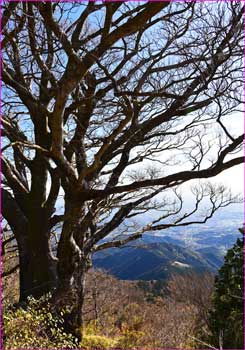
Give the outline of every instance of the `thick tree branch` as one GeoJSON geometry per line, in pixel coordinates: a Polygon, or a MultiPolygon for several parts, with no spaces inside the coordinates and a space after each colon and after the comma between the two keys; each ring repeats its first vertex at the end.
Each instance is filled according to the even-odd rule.
{"type": "Polygon", "coordinates": [[[97,246],[94,247],[93,252],[95,252],[106,249],[111,248],[120,247],[130,242],[138,239],[142,237],[142,233],[138,233],[136,234],[130,235],[129,237],[125,239],[112,241],[106,242],[97,246]]]}
{"type": "Polygon", "coordinates": [[[12,274],[18,270],[19,268],[19,264],[15,266],[10,269],[11,270],[5,271],[3,272],[2,275],[3,278],[8,276],[12,274]]]}

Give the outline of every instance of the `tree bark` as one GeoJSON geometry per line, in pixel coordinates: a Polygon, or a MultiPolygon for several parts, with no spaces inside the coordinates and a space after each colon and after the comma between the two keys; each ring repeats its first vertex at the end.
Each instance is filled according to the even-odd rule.
{"type": "Polygon", "coordinates": [[[76,338],[78,343],[82,342],[84,326],[83,317],[84,294],[85,288],[85,276],[87,269],[87,265],[82,263],[81,266],[74,271],[70,275],[70,282],[69,286],[64,280],[59,280],[58,287],[55,294],[54,298],[54,302],[56,310],[60,311],[65,309],[64,318],[64,324],[63,326],[66,333],[71,334],[76,338]]]}
{"type": "Polygon", "coordinates": [[[31,295],[35,297],[39,297],[48,292],[56,285],[57,279],[56,267],[57,263],[55,258],[52,255],[52,251],[50,245],[50,235],[47,217],[45,217],[43,209],[31,208],[30,206],[30,214],[28,219],[23,213],[15,200],[9,192],[3,189],[2,192],[2,201],[3,205],[2,209],[3,215],[6,219],[12,230],[17,242],[19,255],[19,264],[20,268],[19,275],[20,282],[19,286],[20,296],[20,301],[25,301],[27,297],[31,295]]]}
{"type": "Polygon", "coordinates": [[[58,274],[58,285],[54,299],[55,299],[55,307],[59,310],[66,309],[65,318],[65,323],[64,327],[66,332],[72,334],[80,343],[83,335],[83,318],[82,313],[84,300],[85,280],[85,275],[90,266],[91,262],[89,256],[84,256],[83,247],[84,236],[81,225],[84,211],[81,206],[77,208],[71,204],[65,215],[70,218],[64,223],[58,247],[58,266],[57,270],[58,274]]]}
{"type": "Polygon", "coordinates": [[[57,280],[56,266],[58,261],[53,257],[49,241],[49,232],[45,226],[40,226],[40,223],[29,222],[27,233],[29,231],[28,235],[24,240],[22,236],[18,241],[19,254],[20,276],[20,301],[26,300],[27,297],[31,295],[36,298],[38,298],[52,290],[56,286],[57,280]]]}

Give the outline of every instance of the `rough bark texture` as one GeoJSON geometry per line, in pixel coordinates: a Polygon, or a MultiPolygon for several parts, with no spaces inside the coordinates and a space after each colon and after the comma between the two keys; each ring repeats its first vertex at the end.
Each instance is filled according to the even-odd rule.
{"type": "MultiPolygon", "coordinates": [[[[59,278],[59,283],[53,299],[54,301],[55,309],[59,312],[65,309],[64,319],[64,323],[63,327],[68,334],[72,334],[80,343],[83,335],[83,306],[84,302],[85,282],[85,274],[88,269],[86,262],[81,262],[80,266],[75,270],[69,273],[70,279],[69,277],[70,284],[67,283],[68,279],[63,281],[59,278]]],[[[65,275],[68,276],[68,273],[65,275]]]]}
{"type": "Polygon", "coordinates": [[[29,296],[39,297],[53,289],[56,285],[57,277],[56,270],[57,260],[52,255],[49,239],[49,233],[39,220],[38,222],[31,222],[28,226],[28,231],[32,233],[28,235],[28,238],[24,242],[20,241],[18,242],[20,267],[20,300],[24,300],[29,296]]]}
{"type": "Polygon", "coordinates": [[[7,218],[8,222],[11,226],[17,242],[19,255],[19,276],[20,282],[19,287],[20,301],[24,301],[29,296],[39,297],[48,292],[56,285],[57,276],[56,269],[57,261],[52,255],[50,244],[50,234],[47,222],[43,217],[42,212],[35,209],[30,208],[29,221],[25,216],[12,196],[5,190],[2,191],[3,207],[3,215],[7,218]]]}
{"type": "Polygon", "coordinates": [[[85,230],[83,235],[82,233],[83,228],[81,224],[84,214],[84,208],[76,205],[71,201],[66,207],[66,215],[69,219],[64,224],[58,247],[58,265],[57,269],[58,275],[58,286],[54,298],[56,307],[59,311],[64,308],[67,310],[65,318],[65,328],[67,332],[73,334],[80,342],[82,338],[83,320],[82,313],[84,297],[85,281],[85,274],[89,267],[91,262],[88,256],[84,255],[83,246],[83,242],[85,238],[85,230]]]}

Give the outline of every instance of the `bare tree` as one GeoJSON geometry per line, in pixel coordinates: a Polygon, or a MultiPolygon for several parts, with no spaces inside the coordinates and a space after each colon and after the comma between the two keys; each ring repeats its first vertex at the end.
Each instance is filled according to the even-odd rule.
{"type": "Polygon", "coordinates": [[[168,290],[170,293],[171,300],[173,298],[177,302],[184,302],[188,305],[194,305],[197,311],[196,314],[196,326],[195,333],[199,334],[207,332],[209,327],[209,314],[211,307],[211,298],[214,288],[214,276],[209,273],[196,274],[198,273],[188,273],[190,274],[178,275],[173,275],[168,284],[168,290]]]}
{"type": "Polygon", "coordinates": [[[120,327],[120,314],[126,307],[130,303],[143,301],[144,297],[143,293],[136,287],[136,283],[131,281],[121,281],[116,279],[115,277],[108,274],[104,271],[99,269],[95,270],[91,268],[86,275],[85,302],[83,310],[84,318],[87,323],[94,321],[99,327],[103,328],[103,330],[108,336],[112,325],[108,326],[110,318],[112,318],[114,322],[114,326],[120,327]]]}
{"type": "Polygon", "coordinates": [[[11,227],[18,245],[20,265],[20,295],[22,300],[31,294],[38,296],[56,286],[56,305],[67,303],[70,307],[70,322],[73,330],[81,327],[84,283],[84,275],[91,263],[91,254],[103,248],[117,246],[141,236],[143,232],[204,222],[213,215],[218,208],[237,200],[222,187],[203,186],[192,191],[196,197],[196,207],[189,212],[183,211],[183,200],[178,189],[180,185],[191,180],[214,177],[223,171],[243,162],[243,157],[238,154],[244,138],[226,125],[226,121],[241,109],[243,76],[242,58],[243,52],[243,5],[238,2],[204,4],[192,2],[173,3],[169,2],[143,3],[105,2],[88,2],[84,3],[40,2],[4,2],[3,7],[2,76],[4,87],[2,95],[2,123],[3,215],[11,227]],[[152,208],[160,212],[159,217],[134,231],[129,222],[152,208]],[[56,258],[52,251],[51,240],[57,224],[61,226],[56,258]],[[202,218],[196,217],[203,199],[209,197],[211,206],[202,218]],[[125,240],[121,237],[102,244],[102,239],[112,233],[117,235],[125,229],[129,235],[125,240]]]}

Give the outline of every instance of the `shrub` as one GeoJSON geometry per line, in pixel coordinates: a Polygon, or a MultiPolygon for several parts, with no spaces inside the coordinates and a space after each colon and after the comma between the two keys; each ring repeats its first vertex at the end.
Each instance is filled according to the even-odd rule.
{"type": "Polygon", "coordinates": [[[90,334],[89,335],[85,334],[83,337],[83,339],[80,345],[82,348],[89,349],[106,349],[114,347],[116,344],[116,340],[114,339],[109,338],[105,336],[98,335],[94,335],[90,334]]]}
{"type": "Polygon", "coordinates": [[[31,347],[58,347],[75,348],[75,343],[72,335],[67,335],[64,331],[61,325],[62,325],[63,320],[61,315],[53,315],[51,312],[51,308],[48,301],[50,297],[49,295],[37,300],[33,298],[29,298],[28,303],[22,307],[15,309],[7,309],[3,315],[4,333],[4,345],[6,350],[9,349],[31,347]]]}

